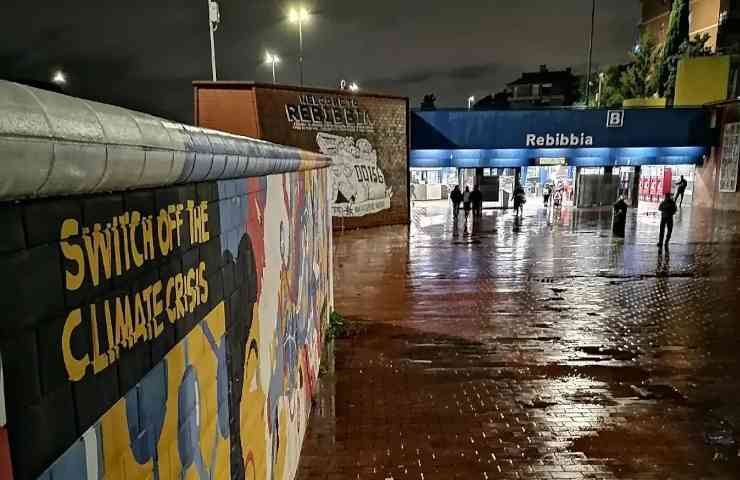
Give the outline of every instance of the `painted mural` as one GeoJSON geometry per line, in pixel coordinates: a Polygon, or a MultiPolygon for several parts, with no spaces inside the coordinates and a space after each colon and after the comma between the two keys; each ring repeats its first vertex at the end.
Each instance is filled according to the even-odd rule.
{"type": "Polygon", "coordinates": [[[333,216],[342,219],[338,224],[347,228],[366,227],[404,223],[408,223],[409,214],[408,191],[408,104],[406,99],[340,91],[319,90],[276,86],[257,87],[257,109],[261,134],[267,140],[330,156],[333,162],[331,170],[333,188],[331,200],[333,216]]]}
{"type": "Polygon", "coordinates": [[[378,163],[377,152],[368,139],[362,138],[355,141],[352,136],[343,136],[319,132],[316,139],[320,152],[332,158],[333,189],[332,196],[334,203],[332,210],[333,216],[359,217],[384,210],[389,209],[393,192],[392,188],[387,186],[384,174],[378,163]]]}
{"type": "Polygon", "coordinates": [[[6,426],[6,418],[4,392],[3,367],[2,358],[0,354],[0,478],[5,479],[12,480],[12,475],[10,455],[8,438],[6,426]]]}
{"type": "MultiPolygon", "coordinates": [[[[37,478],[44,480],[72,479],[165,479],[208,480],[229,478],[284,480],[294,478],[318,374],[324,330],[332,306],[330,189],[327,169],[218,182],[216,201],[203,203],[199,211],[189,216],[191,244],[202,243],[199,259],[189,271],[185,261],[182,274],[170,275],[152,284],[131,296],[109,299],[71,313],[62,333],[65,366],[71,381],[83,381],[111,368],[127,369],[125,350],[150,343],[193,316],[192,327],[137,384],[101,416],[67,451],[37,478]],[[94,332],[89,352],[75,347],[74,335],[83,329],[94,332]],[[211,242],[217,242],[220,258],[214,260],[205,253],[211,242]],[[209,234],[218,220],[218,235],[209,234]]],[[[173,204],[151,237],[150,259],[179,245],[178,204],[173,204]]],[[[112,263],[96,272],[99,278],[124,269],[129,256],[117,264],[114,254],[112,263]]],[[[83,269],[69,269],[66,280],[73,282],[83,269]]]]}

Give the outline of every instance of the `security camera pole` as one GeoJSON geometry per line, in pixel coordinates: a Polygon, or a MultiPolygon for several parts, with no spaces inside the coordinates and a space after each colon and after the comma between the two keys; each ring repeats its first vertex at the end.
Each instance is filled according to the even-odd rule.
{"type": "Polygon", "coordinates": [[[215,52],[214,33],[218,28],[220,21],[220,17],[219,8],[217,2],[211,0],[207,0],[209,13],[209,23],[210,41],[211,53],[212,75],[212,81],[217,81],[216,67],[215,52]]]}

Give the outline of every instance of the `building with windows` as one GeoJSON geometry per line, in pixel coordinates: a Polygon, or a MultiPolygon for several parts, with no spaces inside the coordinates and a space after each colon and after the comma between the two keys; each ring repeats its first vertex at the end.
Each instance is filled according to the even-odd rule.
{"type": "MultiPolygon", "coordinates": [[[[690,4],[690,36],[709,34],[709,45],[713,50],[726,51],[737,47],[740,43],[740,0],[692,0],[690,4]]],[[[664,42],[668,31],[669,19],[673,2],[672,0],[641,0],[642,12],[641,31],[649,33],[660,43],[664,42]]]]}
{"type": "Polygon", "coordinates": [[[519,79],[508,84],[511,95],[508,100],[512,108],[526,108],[534,106],[569,106],[575,102],[578,92],[578,77],[573,74],[570,68],[560,71],[550,71],[546,65],[541,65],[539,71],[523,73],[519,79]]]}

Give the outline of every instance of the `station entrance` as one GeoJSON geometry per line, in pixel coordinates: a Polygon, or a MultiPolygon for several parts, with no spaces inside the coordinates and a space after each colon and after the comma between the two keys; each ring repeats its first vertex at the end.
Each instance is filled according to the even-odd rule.
{"type": "Polygon", "coordinates": [[[529,203],[542,204],[556,196],[561,206],[592,207],[611,205],[621,196],[634,207],[641,203],[657,203],[669,192],[676,192],[681,175],[686,183],[684,204],[691,204],[695,166],[703,163],[712,136],[707,112],[700,108],[674,108],[670,109],[586,110],[537,110],[473,111],[445,110],[412,112],[411,131],[410,180],[415,201],[446,200],[455,185],[480,188],[484,197],[484,208],[507,208],[512,206],[513,192],[518,184],[525,192],[529,203]]]}

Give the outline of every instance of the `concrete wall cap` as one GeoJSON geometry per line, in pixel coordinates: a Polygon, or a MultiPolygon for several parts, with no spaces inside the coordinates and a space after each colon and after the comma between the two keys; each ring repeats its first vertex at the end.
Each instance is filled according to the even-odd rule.
{"type": "Polygon", "coordinates": [[[286,146],[214,130],[179,123],[120,107],[82,99],[6,81],[0,79],[0,201],[56,195],[97,193],[202,181],[277,173],[327,167],[332,163],[329,157],[286,146]]]}

